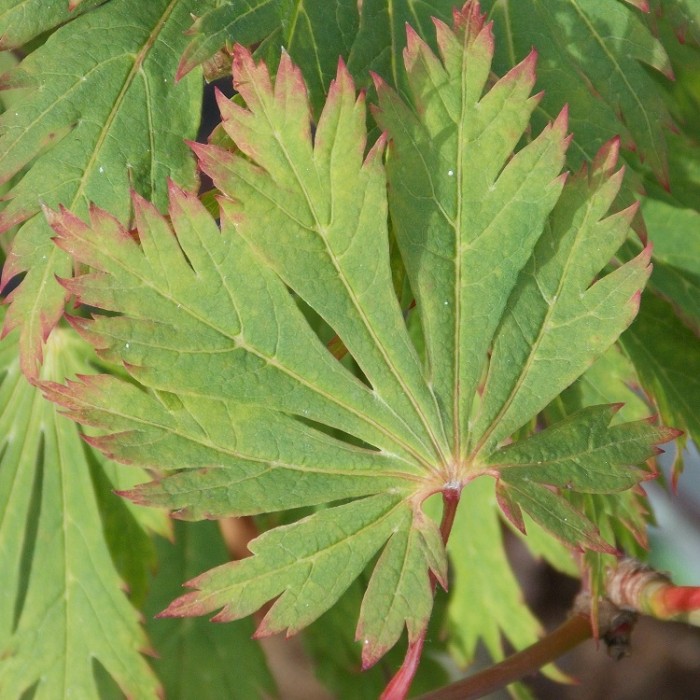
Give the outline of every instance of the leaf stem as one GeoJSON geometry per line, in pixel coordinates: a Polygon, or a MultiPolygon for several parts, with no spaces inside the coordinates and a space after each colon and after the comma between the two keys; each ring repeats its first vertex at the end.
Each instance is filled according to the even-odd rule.
{"type": "Polygon", "coordinates": [[[418,667],[420,660],[427,630],[427,623],[415,640],[409,643],[405,658],[400,668],[387,685],[379,699],[381,700],[403,700],[407,695],[418,667]]]}
{"type": "Polygon", "coordinates": [[[592,637],[592,631],[589,614],[575,613],[564,622],[564,623],[533,645],[513,655],[499,663],[478,673],[437,690],[421,696],[419,700],[469,700],[482,697],[536,671],[586,640],[592,637]]]}
{"type": "Polygon", "coordinates": [[[461,494],[461,488],[453,488],[447,487],[442,491],[443,503],[443,512],[440,527],[440,531],[444,545],[446,546],[449,538],[454,521],[461,494]]]}

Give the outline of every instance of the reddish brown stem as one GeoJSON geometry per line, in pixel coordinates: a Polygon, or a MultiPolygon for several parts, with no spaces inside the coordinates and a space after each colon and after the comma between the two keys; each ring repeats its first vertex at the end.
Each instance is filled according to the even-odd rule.
{"type": "Polygon", "coordinates": [[[453,526],[457,508],[462,491],[454,488],[447,488],[442,492],[443,500],[443,510],[442,519],[440,527],[441,536],[444,544],[446,546],[453,526]]]}
{"type": "MultiPolygon", "coordinates": [[[[410,642],[402,665],[383,691],[380,700],[403,700],[407,695],[418,668],[427,630],[427,623],[416,638],[410,642]]],[[[443,510],[440,528],[443,544],[446,545],[452,528],[462,489],[446,488],[443,492],[443,510]]],[[[436,581],[431,572],[431,586],[434,594],[436,586],[436,581]]]]}
{"type": "Polygon", "coordinates": [[[379,700],[403,700],[407,695],[418,667],[420,660],[427,629],[427,627],[423,629],[415,640],[409,644],[405,658],[399,670],[393,677],[384,690],[379,700]]]}
{"type": "Polygon", "coordinates": [[[589,616],[581,613],[575,613],[561,625],[545,637],[530,647],[481,672],[432,692],[421,696],[419,700],[470,700],[482,697],[535,672],[543,666],[553,661],[582,642],[592,637],[592,632],[589,616]]]}

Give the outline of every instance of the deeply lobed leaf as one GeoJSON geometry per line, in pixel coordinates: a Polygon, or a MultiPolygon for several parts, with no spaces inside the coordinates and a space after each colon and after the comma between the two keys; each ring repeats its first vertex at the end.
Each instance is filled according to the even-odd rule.
{"type": "Polygon", "coordinates": [[[482,96],[494,47],[490,30],[473,11],[457,36],[441,23],[436,23],[443,64],[414,33],[410,33],[406,56],[409,84],[413,94],[413,110],[402,103],[390,89],[380,83],[378,123],[392,136],[392,151],[388,167],[392,213],[398,240],[421,315],[427,355],[428,375],[439,401],[444,422],[460,458],[467,454],[466,434],[477,387],[487,361],[487,351],[519,272],[529,257],[546,218],[560,193],[563,180],[559,177],[566,145],[564,116],[505,164],[525,128],[536,101],[528,98],[534,82],[534,58],[533,54],[482,96]]]}
{"type": "MultiPolygon", "coordinates": [[[[567,493],[616,492],[636,484],[649,473],[634,468],[674,434],[646,422],[609,426],[615,408],[592,407],[547,430],[506,447],[512,436],[604,353],[630,323],[649,272],[648,249],[607,275],[600,272],[628,233],[632,210],[608,214],[623,177],[615,171],[617,143],[605,146],[592,166],[567,179],[561,174],[567,144],[566,113],[518,149],[533,109],[534,54],[487,89],[494,42],[476,3],[455,14],[454,29],[436,21],[439,58],[410,29],[406,53],[408,104],[378,78],[379,122],[388,134],[387,169],[382,162],[385,136],[367,150],[364,101],[341,63],[314,131],[303,76],[284,54],[275,79],[240,46],[234,52],[235,86],[245,106],[219,98],[224,128],[238,150],[195,145],[201,165],[222,192],[220,229],[197,199],[172,185],[169,221],[139,197],[134,198],[138,237],[96,207],[87,224],[66,211],[48,214],[61,248],[92,271],[62,284],[83,303],[118,313],[72,323],[110,362],[122,362],[134,382],[105,376],[45,387],[49,396],[65,406],[72,417],[110,433],[90,441],[114,457],[160,470],[158,480],[127,493],[138,502],[162,505],[183,517],[196,519],[328,504],[303,520],[268,531],[250,544],[252,558],[222,566],[189,581],[192,590],[170,605],[164,615],[193,615],[219,610],[216,620],[238,619],[276,598],[258,633],[295,632],[327,610],[376,557],[361,609],[358,631],[365,667],[378,659],[408,628],[409,643],[417,643],[427,626],[434,582],[446,583],[445,551],[436,522],[422,511],[422,501],[435,492],[458,494],[484,475],[498,477],[498,503],[518,527],[523,525],[522,509],[572,547],[615,551],[567,493]],[[388,214],[415,298],[426,353],[418,353],[397,300],[390,262],[388,214]],[[299,307],[306,304],[337,334],[359,370],[355,375],[326,349],[299,307]]],[[[525,619],[513,641],[525,644],[535,631],[525,619]]],[[[503,575],[501,561],[487,575],[503,575]]]]}

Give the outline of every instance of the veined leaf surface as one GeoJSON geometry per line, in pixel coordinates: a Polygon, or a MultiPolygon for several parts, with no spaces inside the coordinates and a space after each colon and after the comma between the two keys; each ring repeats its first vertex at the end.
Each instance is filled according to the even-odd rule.
{"type": "MultiPolygon", "coordinates": [[[[220,99],[224,128],[238,151],[195,145],[202,166],[221,191],[221,230],[197,199],[172,186],[169,219],[135,196],[138,241],[112,217],[93,207],[88,224],[67,212],[49,213],[59,247],[92,271],[63,284],[83,302],[120,314],[73,322],[109,361],[121,361],[138,384],[103,376],[45,388],[74,418],[109,433],[91,441],[116,459],[157,468],[163,476],[126,494],[139,502],[161,505],[186,519],[250,514],[306,506],[331,506],[265,533],[250,544],[253,557],[213,569],[188,582],[194,589],[171,604],[163,615],[185,616],[217,611],[220,622],[246,616],[274,599],[257,633],[295,632],[325,612],[376,557],[360,613],[357,635],[363,642],[363,664],[368,667],[396,642],[405,626],[411,643],[422,635],[430,613],[434,582],[446,584],[445,530],[423,511],[422,501],[440,491],[453,503],[473,479],[497,478],[499,504],[520,528],[523,510],[568,544],[606,552],[613,549],[565,492],[618,492],[648,476],[633,467],[655,454],[654,445],[676,435],[644,421],[608,427],[615,407],[590,407],[541,433],[507,446],[510,437],[603,354],[632,320],[648,271],[648,250],[605,277],[599,273],[628,231],[631,212],[607,213],[620,185],[615,142],[603,149],[593,166],[568,179],[561,173],[567,143],[566,112],[515,153],[538,99],[530,97],[535,79],[533,55],[487,89],[494,40],[475,3],[455,14],[454,29],[436,20],[439,57],[410,29],[405,57],[409,104],[378,79],[380,125],[388,133],[367,149],[365,104],[341,62],[314,132],[304,80],[285,54],[275,78],[242,47],[234,52],[235,86],[245,106],[220,99]],[[425,340],[425,362],[411,340],[393,287],[388,239],[389,219],[406,266],[425,340]],[[359,369],[354,375],[322,345],[295,300],[298,296],[338,334],[359,369]]],[[[533,632],[527,620],[514,641],[524,643],[533,632]]]]}

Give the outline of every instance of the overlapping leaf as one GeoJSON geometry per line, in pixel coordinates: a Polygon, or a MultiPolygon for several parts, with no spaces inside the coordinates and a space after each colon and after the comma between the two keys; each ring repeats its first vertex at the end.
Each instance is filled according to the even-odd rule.
{"type": "Polygon", "coordinates": [[[691,328],[700,333],[700,212],[696,209],[676,207],[656,199],[648,199],[643,209],[645,221],[649,231],[649,236],[654,245],[655,270],[652,281],[653,287],[657,290],[676,307],[678,313],[691,328]]]}
{"type": "MultiPolygon", "coordinates": [[[[139,623],[139,616],[122,591],[122,583],[110,556],[90,475],[90,459],[99,470],[101,466],[95,455],[89,457],[75,424],[59,414],[20,373],[15,334],[5,339],[0,347],[3,377],[0,389],[0,432],[3,446],[0,464],[0,568],[3,572],[3,584],[0,596],[0,696],[18,698],[31,689],[35,698],[75,697],[98,697],[92,666],[97,660],[127,695],[149,698],[158,697],[159,684],[140,652],[149,646],[139,623]]],[[[85,347],[74,348],[65,329],[52,336],[41,378],[56,379],[84,366],[85,347]]],[[[128,526],[133,534],[139,528],[126,517],[117,526],[128,526]]],[[[137,546],[137,539],[127,544],[132,549],[137,546]]]]}
{"type": "Polygon", "coordinates": [[[213,7],[207,12],[198,15],[188,34],[193,36],[183,53],[178,68],[178,77],[183,77],[195,67],[210,57],[223,46],[238,43],[248,45],[261,41],[278,28],[281,21],[281,0],[228,0],[217,7],[213,7]]]}
{"type": "Polygon", "coordinates": [[[6,83],[24,88],[22,100],[0,118],[0,181],[4,181],[29,166],[10,194],[11,200],[0,216],[0,231],[25,221],[15,239],[2,275],[3,286],[21,272],[28,271],[19,288],[10,295],[12,304],[5,320],[4,333],[21,326],[20,348],[23,372],[35,377],[41,361],[41,345],[63,311],[65,293],[53,277],[71,275],[71,261],[50,242],[51,232],[39,211],[42,203],[56,207],[60,202],[83,214],[89,201],[100,203],[125,222],[130,216],[129,188],[134,188],[163,206],[168,176],[185,185],[194,185],[193,163],[182,140],[184,135],[194,136],[197,125],[201,87],[197,75],[174,86],[175,69],[186,40],[183,33],[189,23],[189,12],[200,3],[160,0],[145,3],[133,0],[113,0],[61,27],[3,79],[6,83]]]}
{"type": "Polygon", "coordinates": [[[515,648],[523,648],[536,641],[541,631],[540,624],[524,604],[522,596],[504,550],[493,484],[482,478],[465,490],[448,549],[454,566],[454,581],[451,589],[452,603],[449,608],[450,646],[456,660],[463,666],[473,661],[478,641],[483,641],[493,659],[498,660],[504,657],[503,637],[515,648]],[[479,537],[470,536],[475,531],[479,531],[479,537]]]}
{"type": "Polygon", "coordinates": [[[545,411],[546,419],[549,424],[556,422],[587,406],[603,404],[617,404],[622,406],[619,412],[614,414],[613,423],[619,423],[640,420],[650,416],[653,412],[649,404],[639,392],[639,380],[631,362],[621,351],[618,346],[614,346],[597,360],[581,377],[558,397],[545,411]]]}
{"type": "Polygon", "coordinates": [[[381,0],[366,0],[361,3],[360,25],[348,59],[348,66],[353,75],[366,82],[369,71],[379,74],[392,85],[402,91],[406,88],[406,78],[402,57],[406,42],[405,25],[409,25],[418,33],[432,43],[433,33],[432,22],[434,17],[448,22],[456,4],[450,0],[431,0],[427,1],[401,0],[389,4],[381,0]]]}
{"type": "Polygon", "coordinates": [[[49,215],[61,248],[92,271],[63,284],[83,302],[120,314],[73,323],[110,361],[122,361],[138,384],[104,376],[46,389],[76,419],[110,433],[91,441],[116,459],[158,468],[162,477],[127,494],[139,502],[163,505],[186,519],[248,514],[305,506],[331,505],[297,522],[268,531],[250,544],[253,557],[221,566],[188,582],[195,589],[172,603],[164,614],[180,616],[218,611],[216,620],[239,619],[275,599],[257,633],[295,632],[327,610],[376,557],[356,628],[366,667],[393,645],[406,626],[411,643],[424,632],[432,602],[432,580],[446,583],[446,558],[437,523],[422,511],[422,501],[436,491],[457,494],[476,477],[497,476],[501,505],[519,525],[521,508],[572,545],[610,551],[593,524],[560,493],[623,490],[647,475],[632,467],[655,453],[653,445],[674,435],[644,422],[608,427],[614,408],[593,407],[546,431],[505,448],[503,443],[603,354],[632,319],[648,272],[648,250],[605,277],[597,276],[628,231],[632,211],[607,215],[622,178],[614,172],[615,145],[605,148],[592,168],[566,181],[561,173],[567,141],[565,113],[515,154],[533,109],[534,60],[532,55],[486,91],[493,49],[491,32],[474,3],[455,15],[454,31],[436,20],[440,59],[410,30],[406,58],[409,106],[380,81],[378,119],[391,140],[388,171],[392,225],[416,300],[425,342],[425,364],[414,347],[395,294],[390,263],[383,137],[367,151],[364,101],[341,63],[312,136],[310,106],[301,74],[284,54],[275,80],[241,47],[234,52],[235,87],[246,107],[221,99],[223,126],[238,150],[195,146],[203,168],[228,198],[221,200],[221,230],[196,198],[172,187],[169,221],[136,196],[137,239],[108,214],[94,208],[87,224],[68,212],[49,215]],[[312,330],[295,298],[312,308],[338,335],[359,369],[357,377],[336,360],[312,330]]]}
{"type": "MultiPolygon", "coordinates": [[[[698,405],[700,368],[700,356],[697,351],[697,336],[679,320],[667,303],[647,293],[639,317],[635,323],[621,338],[622,346],[633,362],[645,389],[650,393],[664,419],[683,429],[697,440],[700,435],[700,414],[698,405]]],[[[679,474],[682,463],[679,450],[677,465],[676,478],[679,474]]]]}
{"type": "Polygon", "coordinates": [[[1,0],[0,5],[0,50],[13,49],[19,48],[42,33],[54,28],[74,18],[81,13],[103,2],[103,0],[81,0],[77,2],[69,0],[48,4],[42,0],[1,0]]]}
{"type": "Polygon", "coordinates": [[[700,7],[696,0],[651,0],[651,8],[674,28],[680,41],[684,43],[688,41],[700,46],[700,7]]]}
{"type": "Polygon", "coordinates": [[[652,34],[639,12],[619,2],[564,0],[525,1],[508,3],[486,2],[495,19],[499,50],[496,65],[501,72],[513,64],[515,57],[536,46],[539,55],[538,76],[545,93],[535,121],[551,119],[565,101],[570,105],[575,143],[569,155],[575,165],[593,157],[596,150],[614,134],[620,134],[626,147],[635,149],[663,182],[668,182],[668,175],[664,129],[671,122],[660,91],[641,64],[645,64],[671,77],[670,63],[661,43],[652,34]]]}
{"type": "Polygon", "coordinates": [[[337,0],[331,3],[305,0],[228,0],[218,7],[198,16],[190,31],[194,36],[185,51],[177,73],[183,75],[224,46],[229,47],[236,43],[247,45],[260,41],[255,55],[264,58],[271,71],[277,66],[282,46],[304,75],[314,115],[319,113],[335,73],[338,57],[347,56],[349,69],[355,81],[363,87],[369,84],[369,72],[374,71],[384,75],[392,84],[404,88],[405,82],[401,57],[405,42],[405,26],[407,22],[425,35],[431,34],[431,16],[447,20],[454,6],[453,0],[402,0],[388,4],[383,0],[337,0]]]}
{"type": "Polygon", "coordinates": [[[157,656],[153,663],[163,683],[166,697],[179,698],[200,698],[204,700],[219,700],[224,697],[234,700],[250,700],[270,696],[275,690],[261,647],[251,638],[253,630],[251,621],[247,620],[231,625],[212,625],[203,619],[154,620],[153,616],[163,608],[179,591],[181,581],[225,558],[226,554],[218,528],[212,522],[175,526],[175,543],[159,542],[159,560],[161,564],[145,609],[150,633],[157,656]]]}

